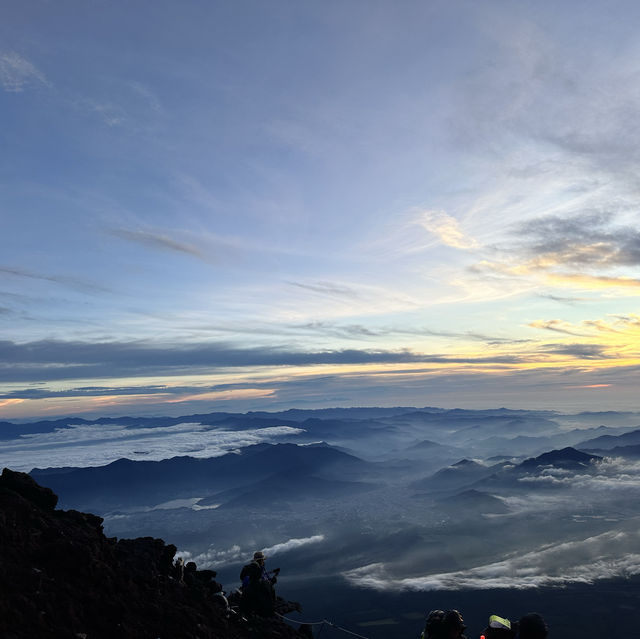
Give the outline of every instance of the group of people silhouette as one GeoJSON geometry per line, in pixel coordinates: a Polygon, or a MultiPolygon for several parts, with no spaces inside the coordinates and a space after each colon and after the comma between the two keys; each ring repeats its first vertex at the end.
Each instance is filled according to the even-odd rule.
{"type": "MultiPolygon", "coordinates": [[[[241,594],[240,606],[244,613],[254,613],[264,617],[273,615],[276,598],[274,586],[277,581],[278,569],[267,571],[265,565],[266,558],[263,552],[256,550],[251,561],[243,567],[239,577],[242,583],[240,590],[241,594]]],[[[524,615],[517,621],[511,622],[508,618],[495,615],[490,616],[486,627],[480,635],[480,639],[547,639],[548,627],[540,613],[531,612],[524,615]]],[[[445,610],[436,609],[428,613],[420,639],[467,639],[464,633],[467,627],[461,614],[457,609],[445,610]]]]}
{"type": "MultiPolygon", "coordinates": [[[[515,622],[511,622],[508,618],[504,618],[497,615],[491,615],[487,626],[480,635],[480,639],[546,639],[548,632],[548,627],[542,616],[537,613],[528,613],[515,622]]],[[[427,616],[424,629],[421,635],[421,639],[466,639],[464,632],[466,628],[462,614],[457,610],[432,610],[427,616]]]]}

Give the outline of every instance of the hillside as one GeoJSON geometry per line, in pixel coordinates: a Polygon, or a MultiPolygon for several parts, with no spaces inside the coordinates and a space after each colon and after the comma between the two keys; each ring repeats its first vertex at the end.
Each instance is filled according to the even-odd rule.
{"type": "Polygon", "coordinates": [[[0,635],[5,639],[84,637],[95,639],[179,639],[246,639],[253,637],[292,639],[301,636],[297,631],[274,618],[249,620],[228,618],[224,606],[218,604],[212,594],[211,582],[214,571],[197,571],[187,583],[181,583],[172,572],[176,547],[150,537],[129,540],[104,537],[101,517],[72,510],[56,510],[57,497],[50,489],[41,487],[29,476],[5,468],[0,478],[0,607],[0,635]]]}
{"type": "Polygon", "coordinates": [[[200,459],[186,456],[154,461],[136,461],[121,459],[101,467],[34,469],[30,473],[35,480],[50,487],[59,495],[63,505],[96,511],[145,504],[153,504],[200,494],[207,496],[244,485],[248,486],[266,479],[274,474],[303,469],[310,474],[328,473],[341,479],[362,472],[368,465],[361,460],[328,446],[300,446],[288,444],[261,444],[245,447],[235,452],[216,457],[200,459]]]}

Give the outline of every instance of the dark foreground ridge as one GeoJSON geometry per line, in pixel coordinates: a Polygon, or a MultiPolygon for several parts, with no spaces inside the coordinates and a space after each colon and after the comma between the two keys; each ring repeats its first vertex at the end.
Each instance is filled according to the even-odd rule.
{"type": "Polygon", "coordinates": [[[200,639],[297,638],[304,636],[277,618],[252,618],[248,620],[229,618],[221,599],[213,596],[206,582],[207,571],[198,571],[204,579],[195,579],[189,584],[182,583],[172,575],[176,547],[150,537],[131,540],[104,537],[101,517],[72,510],[55,510],[58,498],[50,489],[39,486],[29,475],[5,469],[0,477],[0,634],[3,639],[61,638],[80,639],[200,639]]]}

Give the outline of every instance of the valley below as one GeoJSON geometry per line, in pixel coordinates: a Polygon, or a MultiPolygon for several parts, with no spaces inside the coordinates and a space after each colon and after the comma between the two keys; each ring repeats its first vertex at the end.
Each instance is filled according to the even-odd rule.
{"type": "Polygon", "coordinates": [[[483,628],[490,613],[515,618],[535,609],[547,617],[555,636],[582,637],[588,632],[603,637],[631,634],[640,622],[640,507],[637,497],[640,484],[640,415],[632,413],[580,414],[507,410],[483,411],[401,408],[393,409],[345,409],[237,415],[211,414],[161,420],[124,419],[27,424],[4,429],[2,465],[30,471],[34,479],[60,496],[59,505],[103,516],[106,535],[116,537],[158,537],[178,546],[178,554],[202,568],[213,568],[227,591],[237,588],[239,571],[257,549],[266,552],[268,568],[281,567],[277,593],[303,604],[302,621],[327,619],[372,639],[417,636],[430,608],[460,608],[472,635],[483,628]],[[30,463],[46,443],[53,465],[34,468],[30,463]],[[110,447],[101,446],[101,461],[95,458],[94,445],[108,437],[114,444],[115,460],[104,456],[110,447]],[[90,463],[76,466],[84,450],[90,463]]]}

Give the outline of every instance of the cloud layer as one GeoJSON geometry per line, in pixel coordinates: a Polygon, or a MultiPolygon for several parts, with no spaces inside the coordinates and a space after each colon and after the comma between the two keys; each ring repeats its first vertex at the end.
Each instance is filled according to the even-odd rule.
{"type": "Polygon", "coordinates": [[[23,435],[19,439],[3,441],[0,456],[0,466],[28,472],[35,467],[101,466],[122,458],[137,460],[160,460],[182,455],[203,458],[218,456],[243,447],[264,442],[273,442],[295,438],[302,430],[285,426],[234,431],[193,423],[183,423],[171,426],[158,426],[150,428],[132,427],[110,423],[80,424],[75,426],[71,419],[67,428],[57,428],[54,432],[23,435]]]}
{"type": "MultiPolygon", "coordinates": [[[[243,548],[239,545],[235,545],[227,549],[219,549],[212,545],[209,549],[202,553],[195,555],[185,551],[178,551],[178,556],[181,556],[190,561],[195,561],[197,565],[206,568],[218,568],[243,561],[249,562],[256,548],[243,548]]],[[[291,550],[296,550],[307,545],[323,543],[325,539],[324,535],[320,534],[305,538],[292,538],[261,550],[268,558],[275,555],[283,554],[291,550]]]]}
{"type": "Polygon", "coordinates": [[[353,585],[380,590],[448,590],[505,588],[524,589],[546,586],[560,586],[572,583],[592,583],[600,579],[616,578],[640,574],[640,535],[637,531],[625,532],[615,530],[592,537],[541,547],[533,551],[515,554],[501,561],[454,572],[430,574],[422,577],[395,578],[390,575],[384,564],[373,564],[345,572],[344,577],[353,585]]]}

